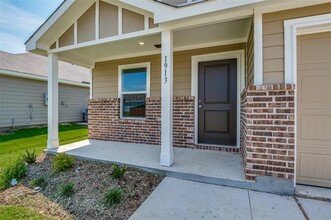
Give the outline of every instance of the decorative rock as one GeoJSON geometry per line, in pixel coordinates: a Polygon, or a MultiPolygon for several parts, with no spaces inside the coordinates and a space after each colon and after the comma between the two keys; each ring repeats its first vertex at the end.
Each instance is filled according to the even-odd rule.
{"type": "Polygon", "coordinates": [[[34,190],[35,193],[37,193],[43,190],[42,189],[41,187],[35,187],[34,190]]]}
{"type": "Polygon", "coordinates": [[[76,173],[80,172],[81,168],[82,167],[77,167],[75,170],[76,173]]]}
{"type": "Polygon", "coordinates": [[[12,179],[11,181],[11,185],[12,187],[17,185],[17,180],[16,179],[12,179]]]}

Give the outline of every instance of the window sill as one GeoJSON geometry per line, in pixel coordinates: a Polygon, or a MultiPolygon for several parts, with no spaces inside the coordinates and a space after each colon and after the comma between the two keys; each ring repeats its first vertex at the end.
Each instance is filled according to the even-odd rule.
{"type": "Polygon", "coordinates": [[[145,121],[145,117],[142,118],[138,117],[120,117],[120,120],[124,120],[128,121],[132,120],[137,121],[145,121]]]}

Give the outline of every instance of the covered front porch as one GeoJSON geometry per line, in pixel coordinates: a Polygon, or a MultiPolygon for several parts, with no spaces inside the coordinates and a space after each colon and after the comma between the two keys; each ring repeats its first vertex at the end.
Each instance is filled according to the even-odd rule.
{"type": "MultiPolygon", "coordinates": [[[[79,42],[79,22],[74,23],[73,34],[73,44],[61,46],[62,35],[49,50],[48,125],[48,150],[58,149],[59,145],[57,128],[58,120],[58,60],[64,60],[73,63],[90,67],[92,80],[90,102],[89,139],[117,141],[160,145],[158,154],[146,154],[154,161],[160,160],[156,166],[170,167],[175,162],[180,170],[185,161],[187,167],[199,160],[185,150],[181,149],[174,150],[174,146],[201,149],[213,149],[222,148],[232,152],[240,152],[240,94],[245,84],[245,49],[252,22],[251,14],[235,18],[206,22],[197,25],[192,23],[172,26],[149,26],[151,20],[147,18],[151,15],[145,14],[143,30],[130,33],[124,33],[119,31],[117,36],[104,38],[99,37],[103,27],[100,22],[100,17],[95,17],[95,40],[84,42],[79,42]],[[198,123],[199,119],[198,113],[202,104],[198,97],[199,71],[199,64],[205,62],[219,62],[217,68],[223,71],[230,64],[233,71],[223,73],[215,79],[220,80],[224,79],[224,85],[230,85],[227,81],[231,74],[231,85],[223,88],[226,93],[231,91],[231,108],[226,107],[228,96],[216,97],[216,102],[223,103],[223,106],[208,110],[218,113],[208,115],[208,125],[212,132],[226,133],[231,129],[231,135],[223,135],[227,140],[222,144],[200,140],[198,123]],[[144,96],[146,110],[142,118],[127,118],[124,112],[123,102],[125,94],[133,94],[122,91],[124,69],[143,68],[146,72],[146,89],[138,92],[144,96]],[[176,156],[187,153],[182,162],[178,164],[176,156]],[[213,123],[214,116],[223,119],[222,123],[213,123]],[[221,63],[225,60],[233,63],[221,63]],[[127,132],[134,129],[133,133],[127,132]]],[[[225,166],[233,167],[232,163],[225,165],[229,160],[220,158],[226,158],[221,152],[213,151],[206,154],[214,154],[215,164],[221,163],[225,166]]],[[[95,15],[100,13],[101,6],[97,4],[91,10],[96,10],[95,15]]],[[[205,161],[204,169],[208,170],[212,166],[212,162],[205,161]]],[[[243,161],[237,159],[232,162],[237,163],[236,167],[242,167],[243,161]]],[[[234,179],[241,179],[244,171],[240,171],[234,179]]],[[[126,29],[124,23],[117,28],[126,29]]],[[[214,83],[212,87],[221,88],[214,83]]],[[[209,90],[210,94],[219,92],[209,90]]],[[[218,173],[216,169],[209,172],[218,173]]],[[[212,135],[209,140],[216,139],[212,135]]],[[[128,146],[127,151],[133,151],[128,146]]],[[[202,172],[196,175],[204,175],[202,172]]],[[[239,158],[240,154],[235,155],[239,158]]]]}
{"type": "Polygon", "coordinates": [[[119,142],[93,140],[87,140],[61,146],[57,149],[48,150],[48,152],[55,153],[64,153],[84,158],[105,162],[109,162],[136,167],[172,176],[178,176],[184,178],[195,178],[196,180],[208,178],[222,180],[245,181],[245,178],[242,157],[239,153],[217,151],[199,150],[180,148],[174,148],[174,154],[176,155],[176,159],[171,167],[161,166],[159,162],[159,156],[161,151],[161,147],[157,145],[140,144],[119,142]]]}

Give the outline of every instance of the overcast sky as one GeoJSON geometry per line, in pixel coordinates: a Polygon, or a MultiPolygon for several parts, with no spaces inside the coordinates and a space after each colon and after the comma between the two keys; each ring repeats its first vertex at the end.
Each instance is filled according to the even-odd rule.
{"type": "Polygon", "coordinates": [[[25,52],[25,46],[24,44],[26,41],[37,29],[54,11],[64,0],[0,0],[0,50],[12,53],[21,53],[25,52]]]}

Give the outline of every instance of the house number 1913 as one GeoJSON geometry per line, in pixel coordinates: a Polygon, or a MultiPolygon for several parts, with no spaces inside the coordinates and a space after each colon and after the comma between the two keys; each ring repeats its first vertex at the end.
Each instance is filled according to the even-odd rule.
{"type": "Polygon", "coordinates": [[[167,82],[167,66],[168,68],[167,60],[167,56],[165,56],[164,63],[164,84],[168,83],[167,82]]]}

